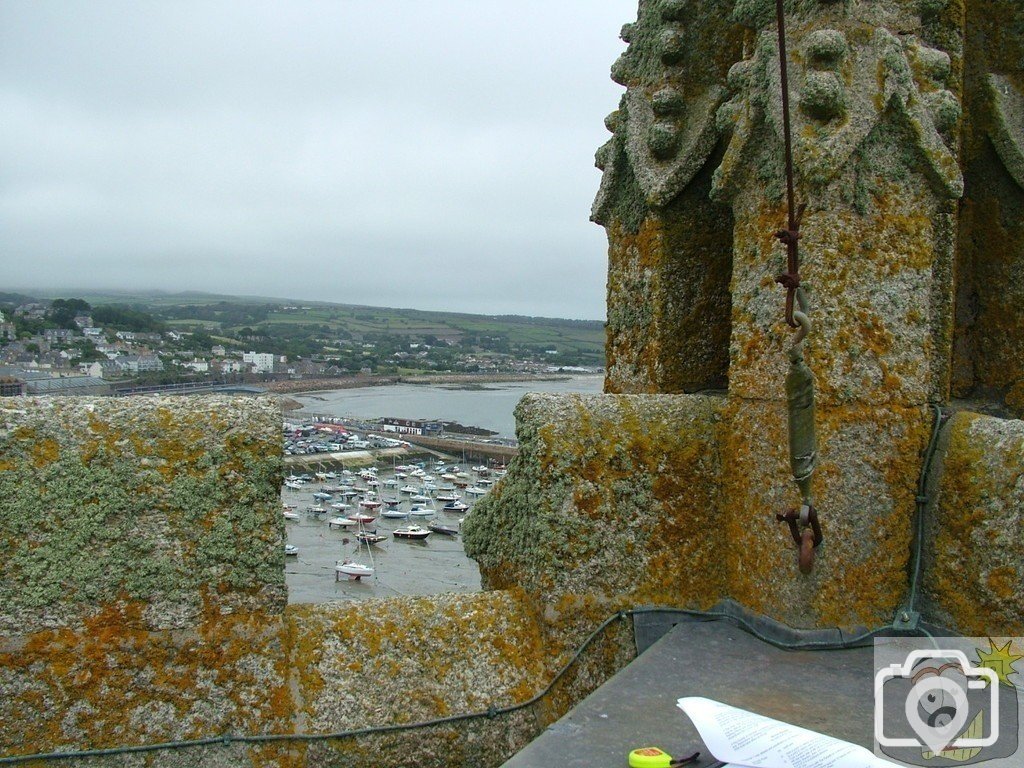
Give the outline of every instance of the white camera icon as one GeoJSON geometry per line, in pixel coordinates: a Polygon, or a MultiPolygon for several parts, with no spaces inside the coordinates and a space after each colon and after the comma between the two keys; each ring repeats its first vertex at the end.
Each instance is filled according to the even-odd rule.
{"type": "Polygon", "coordinates": [[[893,664],[877,671],[874,681],[875,709],[875,738],[879,745],[889,747],[926,747],[936,754],[948,749],[967,749],[993,746],[999,738],[999,679],[996,672],[988,668],[972,666],[965,653],[955,650],[916,650],[909,654],[903,664],[893,664]],[[904,707],[907,722],[918,738],[894,737],[885,735],[883,688],[886,682],[895,678],[905,678],[912,682],[904,707]],[[969,714],[968,690],[986,690],[990,691],[986,708],[991,729],[987,736],[969,737],[963,733],[969,714]],[[921,661],[938,660],[939,666],[919,667],[921,661]]]}

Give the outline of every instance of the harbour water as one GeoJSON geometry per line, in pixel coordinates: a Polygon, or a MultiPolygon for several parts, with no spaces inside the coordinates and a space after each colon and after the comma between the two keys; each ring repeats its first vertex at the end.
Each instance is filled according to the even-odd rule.
{"type": "MultiPolygon", "coordinates": [[[[476,563],[464,554],[461,537],[432,534],[424,541],[395,539],[393,529],[412,523],[425,526],[429,520],[457,527],[460,516],[441,511],[442,503],[435,502],[436,515],[428,520],[378,518],[371,526],[388,539],[370,548],[357,545],[354,531],[328,527],[328,520],[340,513],[313,515],[303,511],[315,503],[312,494],[322,486],[336,484],[333,480],[321,482],[313,480],[301,489],[282,488],[282,502],[294,506],[299,519],[286,521],[287,542],[298,547],[299,555],[286,557],[286,579],[291,603],[361,600],[400,595],[479,591],[481,578],[476,563]],[[335,579],[335,563],[346,558],[373,565],[375,575],[355,581],[335,579]]],[[[440,419],[493,430],[504,436],[514,436],[513,408],[526,392],[600,392],[602,382],[601,376],[581,376],[564,380],[487,384],[480,388],[468,388],[455,385],[396,385],[321,392],[293,396],[306,407],[291,413],[292,418],[301,418],[303,411],[349,417],[359,420],[383,417],[440,419]]],[[[378,464],[381,483],[395,475],[386,461],[378,464]]],[[[384,498],[393,498],[398,494],[393,487],[383,491],[384,498]]],[[[473,506],[475,498],[460,491],[463,500],[473,506]]],[[[471,467],[462,464],[461,469],[475,479],[471,467]]],[[[404,500],[402,510],[411,505],[404,500]]]]}
{"type": "MultiPolygon", "coordinates": [[[[470,389],[464,385],[423,385],[403,384],[300,394],[291,396],[310,412],[363,419],[386,417],[409,419],[433,419],[456,422],[495,431],[504,437],[514,437],[513,409],[522,397],[529,392],[564,393],[575,392],[600,393],[603,383],[603,376],[575,376],[563,380],[484,384],[470,389]]],[[[301,418],[302,409],[293,413],[301,418]]]]}

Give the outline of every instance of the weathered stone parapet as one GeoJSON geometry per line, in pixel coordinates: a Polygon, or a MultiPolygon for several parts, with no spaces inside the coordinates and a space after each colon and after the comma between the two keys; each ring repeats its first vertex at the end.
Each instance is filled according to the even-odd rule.
{"type": "Polygon", "coordinates": [[[854,626],[887,623],[906,596],[908,563],[921,454],[929,436],[930,414],[923,408],[878,410],[861,406],[819,409],[820,461],[814,484],[827,532],[813,575],[803,578],[796,571],[796,551],[787,529],[774,518],[797,500],[789,475],[784,404],[774,402],[687,395],[530,395],[516,411],[521,450],[507,477],[465,523],[467,551],[479,561],[485,586],[520,586],[533,596],[552,625],[579,611],[595,622],[613,610],[647,604],[705,608],[728,596],[753,609],[796,626],[854,626]]]}
{"type": "MultiPolygon", "coordinates": [[[[172,398],[0,398],[0,510],[5,556],[0,582],[0,754],[116,746],[203,737],[229,732],[259,733],[287,731],[291,709],[282,618],[286,600],[283,567],[283,525],[280,510],[280,413],[272,400],[216,397],[172,398]]],[[[262,752],[240,758],[248,765],[262,752]]]]}
{"type": "MultiPolygon", "coordinates": [[[[308,733],[326,733],[370,726],[410,723],[504,707],[527,701],[545,686],[554,672],[534,615],[520,593],[497,591],[485,593],[385,599],[370,603],[291,606],[288,611],[294,689],[297,697],[296,729],[308,733]]],[[[494,719],[482,717],[402,734],[387,734],[303,745],[305,765],[407,765],[414,750],[417,765],[497,765],[526,743],[547,720],[542,709],[530,708],[494,719]]]]}
{"type": "MultiPolygon", "coordinates": [[[[81,625],[0,638],[0,755],[117,747],[213,737],[226,733],[241,734],[281,733],[291,730],[292,701],[288,683],[286,635],[280,615],[257,610],[222,615],[214,608],[188,629],[145,631],[142,604],[100,606],[81,625]]],[[[269,759],[275,749],[255,748],[217,751],[216,758],[222,765],[288,764],[269,759]]],[[[208,765],[210,757],[197,750],[158,753],[161,765],[208,765]]],[[[125,765],[126,757],[105,760],[106,765],[125,765]]]]}
{"type": "Polygon", "coordinates": [[[924,578],[926,610],[938,622],[968,635],[1017,636],[1024,634],[1024,421],[997,419],[963,411],[955,415],[944,431],[940,462],[932,478],[932,503],[928,509],[924,578]]]}
{"type": "Polygon", "coordinates": [[[730,402],[721,454],[723,467],[722,494],[728,522],[729,595],[750,608],[795,626],[874,626],[888,623],[907,595],[907,570],[915,507],[915,488],[920,470],[921,454],[930,434],[931,415],[923,408],[881,410],[860,406],[818,409],[819,464],[813,480],[813,491],[826,539],[817,550],[814,569],[806,577],[797,571],[797,549],[785,525],[776,522],[775,515],[799,503],[799,496],[789,474],[785,405],[774,401],[748,402],[736,399],[730,402]]]}
{"type": "Polygon", "coordinates": [[[210,615],[246,611],[281,612],[286,602],[283,568],[283,523],[280,511],[280,414],[272,400],[190,397],[121,399],[45,398],[3,398],[0,404],[0,511],[5,539],[5,564],[0,580],[0,634],[19,634],[75,626],[111,605],[123,605],[141,630],[190,628],[210,615]]]}
{"type": "Polygon", "coordinates": [[[569,605],[588,595],[603,619],[613,609],[647,603],[709,607],[725,593],[724,538],[717,479],[721,470],[717,443],[723,399],[688,395],[526,395],[516,411],[521,454],[513,461],[508,475],[464,523],[466,551],[479,562],[485,587],[521,586],[551,618],[559,615],[562,601],[569,605]]]}

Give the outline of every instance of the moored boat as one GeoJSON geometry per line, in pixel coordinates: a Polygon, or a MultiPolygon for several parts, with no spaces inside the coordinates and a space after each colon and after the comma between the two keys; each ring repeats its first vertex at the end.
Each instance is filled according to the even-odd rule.
{"type": "Polygon", "coordinates": [[[426,539],[432,532],[417,525],[409,525],[398,528],[393,532],[394,537],[398,538],[415,539],[426,539]]]}
{"type": "Polygon", "coordinates": [[[458,528],[434,522],[430,522],[426,527],[431,531],[442,535],[451,536],[455,536],[459,534],[458,528]]]}
{"type": "Polygon", "coordinates": [[[347,576],[349,580],[359,580],[365,576],[372,576],[374,573],[374,569],[366,565],[349,560],[345,560],[336,562],[335,571],[337,580],[343,575],[347,576]]]}

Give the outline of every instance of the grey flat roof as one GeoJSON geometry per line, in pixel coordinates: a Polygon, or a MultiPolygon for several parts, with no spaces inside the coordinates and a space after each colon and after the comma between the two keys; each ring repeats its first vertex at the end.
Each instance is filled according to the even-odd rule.
{"type": "Polygon", "coordinates": [[[703,622],[684,620],[504,764],[504,768],[625,768],[630,750],[654,745],[677,757],[700,749],[701,757],[695,768],[707,767],[713,760],[687,716],[675,706],[678,697],[703,696],[873,749],[873,648],[825,651],[784,651],[761,641],[726,621],[703,622]]]}

